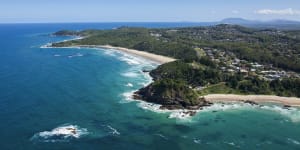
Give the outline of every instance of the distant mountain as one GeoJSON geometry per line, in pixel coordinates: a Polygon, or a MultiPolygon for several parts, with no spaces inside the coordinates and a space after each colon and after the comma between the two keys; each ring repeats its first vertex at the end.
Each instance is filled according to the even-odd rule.
{"type": "Polygon", "coordinates": [[[227,19],[222,19],[224,20],[220,21],[220,23],[225,24],[240,24],[238,25],[243,24],[247,24],[260,23],[257,21],[248,20],[241,18],[225,18],[227,19]]]}
{"type": "Polygon", "coordinates": [[[241,18],[227,18],[217,23],[220,24],[232,24],[245,26],[249,27],[262,28],[269,28],[286,29],[300,29],[300,22],[296,21],[286,20],[282,20],[278,19],[278,20],[265,21],[253,20],[249,20],[241,18]]]}

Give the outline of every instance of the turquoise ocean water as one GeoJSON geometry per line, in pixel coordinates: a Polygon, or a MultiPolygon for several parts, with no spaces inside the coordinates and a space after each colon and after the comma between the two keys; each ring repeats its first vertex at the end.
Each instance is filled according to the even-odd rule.
{"type": "Polygon", "coordinates": [[[93,28],[100,29],[111,29],[122,25],[133,26],[155,27],[190,26],[199,24],[179,23],[107,23],[103,24],[4,24],[0,25],[0,134],[0,150],[40,149],[44,150],[51,149],[127,149],[131,150],[152,149],[270,149],[300,149],[300,110],[295,108],[288,110],[276,105],[267,105],[261,108],[244,104],[217,104],[198,112],[196,116],[189,118],[182,118],[180,112],[164,112],[157,110],[157,106],[131,100],[130,93],[148,84],[152,79],[141,70],[145,68],[155,68],[157,64],[149,61],[112,50],[97,49],[63,48],[43,48],[42,46],[52,42],[71,39],[75,37],[54,37],[49,34],[62,29],[80,30],[93,28]],[[67,128],[76,128],[76,135],[62,134],[68,131],[67,128]]]}

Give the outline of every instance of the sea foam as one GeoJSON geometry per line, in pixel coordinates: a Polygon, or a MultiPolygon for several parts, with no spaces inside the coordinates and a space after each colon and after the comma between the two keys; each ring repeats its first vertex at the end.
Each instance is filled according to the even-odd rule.
{"type": "Polygon", "coordinates": [[[133,84],[131,83],[127,83],[126,86],[129,87],[133,87],[133,84]]]}
{"type": "Polygon", "coordinates": [[[52,131],[45,131],[34,134],[31,138],[32,141],[45,142],[66,142],[72,139],[76,139],[80,138],[80,137],[88,134],[88,133],[87,129],[83,128],[78,127],[80,126],[74,125],[63,125],[61,126],[60,126],[51,130],[52,131]]]}
{"type": "Polygon", "coordinates": [[[80,53],[77,53],[73,55],[69,55],[68,58],[79,57],[85,56],[84,55],[80,53]]]}
{"type": "Polygon", "coordinates": [[[120,135],[120,132],[116,129],[110,126],[111,125],[107,125],[105,126],[112,131],[108,132],[113,135],[120,135]]]}
{"type": "Polygon", "coordinates": [[[132,77],[130,78],[137,77],[140,75],[138,73],[134,72],[126,72],[121,74],[126,77],[132,77]]]}
{"type": "Polygon", "coordinates": [[[300,122],[300,110],[296,108],[283,108],[282,106],[276,105],[253,105],[245,103],[240,103],[237,102],[233,103],[225,103],[227,104],[220,103],[216,103],[210,106],[202,108],[204,109],[199,111],[199,112],[216,111],[225,111],[244,110],[249,110],[253,111],[258,110],[262,110],[275,112],[290,119],[293,122],[300,122]]]}
{"type": "Polygon", "coordinates": [[[290,142],[296,145],[300,145],[300,142],[296,140],[291,138],[287,138],[288,142],[290,142]]]}

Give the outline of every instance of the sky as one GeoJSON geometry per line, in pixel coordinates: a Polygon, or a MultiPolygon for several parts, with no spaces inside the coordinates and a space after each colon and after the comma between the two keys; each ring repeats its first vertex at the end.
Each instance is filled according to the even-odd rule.
{"type": "Polygon", "coordinates": [[[278,19],[295,20],[300,21],[300,0],[146,0],[64,0],[1,0],[0,5],[0,23],[35,23],[80,22],[180,22],[184,21],[189,22],[204,22],[219,21],[225,18],[243,18],[253,20],[271,20],[278,19]]]}

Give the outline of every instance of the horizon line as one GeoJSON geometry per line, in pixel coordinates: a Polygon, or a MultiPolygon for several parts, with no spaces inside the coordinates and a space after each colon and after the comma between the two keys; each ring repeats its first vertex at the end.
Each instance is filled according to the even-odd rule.
{"type": "Polygon", "coordinates": [[[231,19],[239,19],[247,21],[253,21],[260,22],[265,23],[263,22],[280,21],[289,21],[296,22],[300,23],[300,20],[282,19],[281,18],[275,19],[266,20],[252,19],[238,18],[232,17],[228,17],[230,18],[225,18],[220,20],[214,21],[71,21],[63,22],[59,21],[47,22],[29,22],[0,22],[0,24],[54,24],[63,23],[67,24],[78,23],[218,23],[224,21],[222,20],[231,19]]]}

